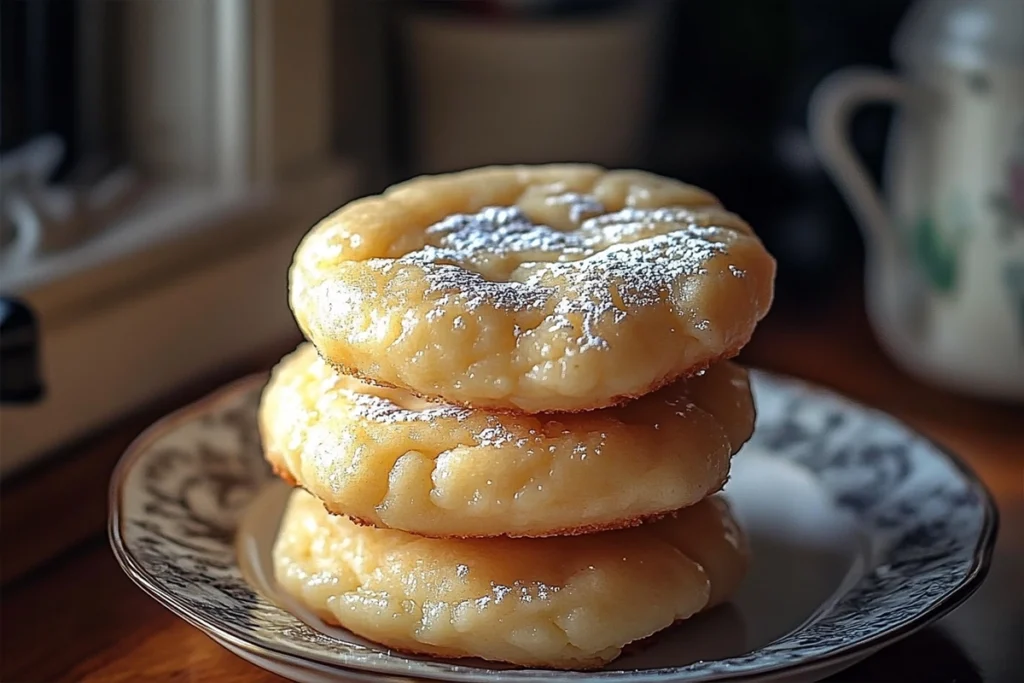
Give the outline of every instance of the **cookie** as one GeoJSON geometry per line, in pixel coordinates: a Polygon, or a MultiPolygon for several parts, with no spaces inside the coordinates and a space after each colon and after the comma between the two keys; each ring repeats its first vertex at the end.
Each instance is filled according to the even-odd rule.
{"type": "Polygon", "coordinates": [[[356,525],[347,518],[328,514],[313,496],[296,490],[288,504],[273,551],[275,577],[279,587],[320,618],[394,650],[452,658],[475,657],[522,666],[567,669],[596,668],[616,658],[626,644],[645,638],[708,607],[713,595],[724,601],[746,569],[746,546],[724,504],[709,499],[665,520],[632,529],[571,537],[536,539],[427,539],[403,532],[356,525]]]}
{"type": "Polygon", "coordinates": [[[747,372],[729,361],[709,368],[703,375],[681,381],[626,405],[579,414],[503,414],[426,402],[402,390],[377,387],[337,372],[307,344],[280,362],[262,396],[258,422],[267,458],[283,478],[312,492],[332,511],[369,524],[437,537],[568,535],[629,526],[693,504],[719,489],[728,475],[730,458],[752,434],[754,410],[747,372]]]}
{"type": "Polygon", "coordinates": [[[746,222],[724,209],[713,195],[687,184],[638,171],[610,171],[586,165],[496,167],[415,179],[347,205],[315,226],[297,249],[290,272],[290,304],[299,325],[325,358],[350,375],[450,404],[527,413],[591,410],[618,404],[650,392],[738,353],[772,303],[775,263],[746,222]]]}

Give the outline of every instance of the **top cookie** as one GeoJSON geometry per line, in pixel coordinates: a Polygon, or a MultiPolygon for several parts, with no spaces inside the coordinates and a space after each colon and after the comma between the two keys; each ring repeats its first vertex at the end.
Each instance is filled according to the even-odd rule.
{"type": "Polygon", "coordinates": [[[745,221],[723,209],[715,197],[696,187],[640,171],[609,171],[589,165],[530,166],[496,167],[414,179],[345,206],[318,224],[299,245],[290,273],[290,302],[298,324],[323,357],[351,375],[455,404],[519,412],[581,411],[609,406],[649,392],[740,351],[772,301],[775,263],[745,221]]]}

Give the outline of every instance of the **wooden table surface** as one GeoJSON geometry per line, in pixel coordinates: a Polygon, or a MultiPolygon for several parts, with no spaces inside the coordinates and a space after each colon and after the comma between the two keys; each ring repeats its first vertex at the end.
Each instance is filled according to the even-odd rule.
{"type": "MultiPolygon", "coordinates": [[[[231,654],[145,596],[118,568],[105,538],[106,484],[112,467],[127,443],[158,415],[199,396],[229,376],[266,366],[285,350],[285,346],[129,419],[55,457],[51,462],[4,483],[0,503],[0,658],[0,681],[7,683],[67,681],[281,681],[231,654]]],[[[883,651],[833,680],[851,682],[947,683],[1020,681],[1024,666],[1024,408],[984,404],[922,386],[896,371],[877,349],[855,302],[809,321],[788,321],[773,313],[741,357],[747,363],[815,380],[894,414],[963,457],[991,488],[1001,509],[1001,529],[994,562],[986,583],[970,600],[935,625],[883,651]]]]}

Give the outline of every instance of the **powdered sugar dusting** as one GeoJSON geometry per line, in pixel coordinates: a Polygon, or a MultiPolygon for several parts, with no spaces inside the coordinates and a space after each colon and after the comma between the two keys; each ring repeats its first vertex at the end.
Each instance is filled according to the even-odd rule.
{"type": "Polygon", "coordinates": [[[507,446],[513,446],[520,449],[525,448],[529,440],[512,432],[506,427],[496,420],[492,418],[489,425],[476,434],[478,445],[488,447],[501,448],[507,446]]]}
{"type": "MultiPolygon", "coordinates": [[[[347,401],[351,407],[351,415],[359,420],[381,424],[418,423],[439,423],[443,421],[463,421],[472,417],[475,412],[471,409],[443,404],[427,404],[420,407],[404,407],[385,396],[360,391],[354,388],[340,388],[336,390],[343,392],[347,401]]],[[[487,426],[477,431],[475,437],[478,446],[500,448],[509,446],[522,449],[528,446],[528,438],[515,433],[506,426],[494,415],[487,417],[487,426]]]]}
{"type": "Polygon", "coordinates": [[[545,203],[551,205],[568,205],[569,209],[569,216],[571,221],[578,224],[587,216],[597,214],[604,214],[605,208],[601,202],[594,196],[589,194],[571,193],[564,193],[559,195],[550,196],[545,199],[545,203]]]}
{"type": "Polygon", "coordinates": [[[551,264],[528,281],[542,286],[553,279],[562,279],[568,283],[554,308],[555,324],[570,324],[577,319],[580,335],[575,339],[580,351],[607,347],[607,342],[596,333],[596,328],[610,317],[616,324],[629,315],[629,310],[657,305],[670,295],[672,289],[681,279],[704,273],[703,264],[715,255],[725,251],[725,244],[675,232],[659,235],[642,241],[615,245],[585,261],[573,264],[551,264]]]}
{"type": "Polygon", "coordinates": [[[561,590],[561,586],[547,584],[540,581],[529,581],[515,580],[509,585],[491,582],[491,596],[484,596],[477,599],[477,604],[482,599],[485,606],[489,602],[486,598],[491,597],[495,604],[500,604],[507,597],[511,596],[522,602],[529,603],[536,599],[542,601],[550,599],[552,595],[557,593],[561,590]]]}
{"type": "Polygon", "coordinates": [[[470,409],[447,405],[432,405],[418,409],[405,408],[390,400],[381,396],[353,391],[349,391],[347,397],[353,406],[352,413],[355,417],[380,424],[389,424],[415,422],[427,422],[441,420],[465,420],[473,413],[470,409]]]}
{"type": "Polygon", "coordinates": [[[560,253],[583,253],[583,245],[577,233],[558,231],[546,226],[536,225],[517,207],[488,207],[475,214],[455,214],[428,228],[426,232],[428,239],[436,240],[436,245],[427,245],[421,250],[406,255],[402,260],[413,262],[444,262],[461,263],[522,253],[541,252],[556,255],[560,253]]]}
{"type": "MultiPolygon", "coordinates": [[[[437,311],[455,308],[469,313],[483,306],[509,311],[543,310],[546,318],[545,329],[569,333],[566,354],[608,347],[597,330],[608,321],[619,323],[634,309],[664,304],[685,279],[704,274],[706,261],[727,251],[725,242],[732,231],[713,225],[713,215],[679,207],[654,209],[629,208],[585,219],[577,230],[563,231],[533,223],[519,207],[488,207],[475,214],[455,214],[426,229],[429,244],[398,259],[395,263],[422,266],[437,311]]],[[[571,204],[579,217],[598,208],[583,195],[565,194],[547,199],[571,204]]]]}

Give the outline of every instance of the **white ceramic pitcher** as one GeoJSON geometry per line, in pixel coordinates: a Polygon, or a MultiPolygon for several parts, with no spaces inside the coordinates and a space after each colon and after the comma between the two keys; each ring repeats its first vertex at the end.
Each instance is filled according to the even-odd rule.
{"type": "Polygon", "coordinates": [[[809,120],[812,143],[862,226],[868,254],[866,296],[869,315],[879,341],[899,364],[924,380],[962,392],[1004,400],[1024,401],[1024,0],[924,0],[913,6],[896,34],[893,53],[901,75],[860,68],[838,71],[817,87],[810,104],[809,120]],[[887,150],[884,203],[849,142],[848,125],[858,106],[881,101],[898,105],[887,150]]]}

